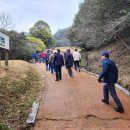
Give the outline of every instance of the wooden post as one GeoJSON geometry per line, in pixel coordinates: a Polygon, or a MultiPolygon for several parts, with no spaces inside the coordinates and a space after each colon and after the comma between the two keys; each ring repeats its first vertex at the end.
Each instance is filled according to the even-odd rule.
{"type": "Polygon", "coordinates": [[[8,66],[8,50],[5,50],[5,66],[8,66]]]}
{"type": "Polygon", "coordinates": [[[1,54],[2,49],[0,47],[0,68],[2,66],[1,63],[1,56],[2,52],[1,54]]]}

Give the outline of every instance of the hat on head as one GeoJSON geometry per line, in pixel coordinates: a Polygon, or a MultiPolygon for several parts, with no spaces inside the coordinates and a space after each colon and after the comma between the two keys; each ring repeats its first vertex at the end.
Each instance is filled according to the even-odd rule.
{"type": "Polygon", "coordinates": [[[104,51],[101,55],[102,56],[109,57],[109,52],[108,51],[104,51]]]}

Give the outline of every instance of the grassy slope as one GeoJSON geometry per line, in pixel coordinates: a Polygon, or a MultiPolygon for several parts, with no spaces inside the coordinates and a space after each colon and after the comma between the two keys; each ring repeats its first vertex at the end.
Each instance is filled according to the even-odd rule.
{"type": "MultiPolygon", "coordinates": [[[[89,57],[88,55],[89,59],[88,62],[89,66],[89,70],[93,72],[98,73],[101,71],[101,64],[100,55],[102,52],[102,51],[106,50],[110,52],[110,58],[115,61],[116,65],[118,66],[119,72],[119,80],[118,82],[126,88],[130,90],[130,51],[125,48],[122,44],[118,42],[119,43],[114,43],[101,48],[97,49],[94,50],[89,52],[89,57]]],[[[87,55],[85,54],[87,53],[83,53],[83,56],[87,55]]],[[[83,63],[85,63],[84,61],[83,63]]]]}
{"type": "Polygon", "coordinates": [[[43,83],[41,76],[37,70],[36,66],[23,61],[9,61],[9,69],[7,70],[4,69],[4,67],[1,67],[0,70],[0,124],[4,124],[7,125],[16,130],[26,126],[26,120],[32,104],[36,97],[38,92],[43,89],[43,85],[40,84],[43,83]]]}

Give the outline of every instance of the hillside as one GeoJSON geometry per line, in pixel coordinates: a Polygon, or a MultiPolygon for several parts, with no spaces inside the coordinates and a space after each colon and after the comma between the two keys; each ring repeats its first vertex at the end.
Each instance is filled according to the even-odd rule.
{"type": "Polygon", "coordinates": [[[4,130],[1,128],[3,125],[1,124],[3,124],[12,128],[15,130],[19,130],[23,128],[25,130],[26,126],[26,120],[28,116],[32,104],[37,96],[38,92],[42,90],[43,88],[41,83],[43,83],[42,80],[41,76],[35,65],[32,65],[24,61],[9,61],[9,68],[7,71],[4,67],[2,61],[2,67],[0,67],[0,109],[0,129],[4,130]]]}
{"type": "Polygon", "coordinates": [[[56,45],[54,46],[58,47],[69,46],[71,45],[69,40],[66,36],[66,34],[68,30],[67,28],[65,29],[59,29],[54,35],[54,36],[56,40],[56,45]]]}
{"type": "Polygon", "coordinates": [[[86,61],[85,57],[86,57],[88,53],[88,67],[85,67],[90,71],[91,71],[95,73],[99,73],[101,69],[101,64],[100,55],[102,52],[102,51],[106,50],[110,52],[110,58],[115,61],[116,65],[118,66],[119,72],[119,78],[118,83],[122,84],[121,85],[129,90],[130,90],[130,52],[122,43],[118,41],[119,42],[116,42],[112,44],[107,45],[94,50],[87,53],[88,52],[82,52],[83,58],[85,60],[81,61],[85,64],[83,65],[86,66],[86,61]]]}
{"type": "Polygon", "coordinates": [[[78,13],[76,14],[72,25],[69,30],[68,34],[68,38],[70,39],[73,44],[81,46],[82,48],[91,49],[91,50],[101,46],[104,45],[111,43],[116,40],[120,38],[118,37],[124,37],[128,40],[130,36],[129,37],[130,18],[130,14],[129,10],[130,6],[129,0],[88,0],[84,0],[84,2],[80,4],[78,13]]]}

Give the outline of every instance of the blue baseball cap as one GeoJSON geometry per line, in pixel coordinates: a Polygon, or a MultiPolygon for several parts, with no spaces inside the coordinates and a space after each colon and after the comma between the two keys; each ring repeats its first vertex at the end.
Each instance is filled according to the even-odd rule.
{"type": "Polygon", "coordinates": [[[101,55],[102,56],[109,57],[109,52],[107,51],[103,51],[101,55]]]}

